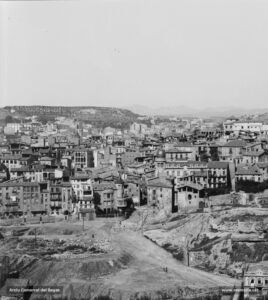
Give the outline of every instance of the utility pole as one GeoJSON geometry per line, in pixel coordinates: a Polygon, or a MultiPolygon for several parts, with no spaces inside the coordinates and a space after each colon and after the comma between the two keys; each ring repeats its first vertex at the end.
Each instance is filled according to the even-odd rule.
{"type": "Polygon", "coordinates": [[[83,225],[82,227],[83,229],[84,232],[84,213],[82,213],[83,225]]]}
{"type": "Polygon", "coordinates": [[[35,228],[35,249],[37,245],[37,239],[36,234],[37,236],[36,232],[37,228],[35,228]]]}

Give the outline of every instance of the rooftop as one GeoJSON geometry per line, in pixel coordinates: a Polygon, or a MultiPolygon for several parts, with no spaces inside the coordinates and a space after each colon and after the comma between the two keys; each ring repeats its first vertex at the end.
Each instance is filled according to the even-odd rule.
{"type": "Polygon", "coordinates": [[[265,152],[266,151],[245,151],[241,154],[244,156],[250,156],[255,157],[263,155],[265,152]]]}
{"type": "Polygon", "coordinates": [[[197,183],[187,182],[180,182],[175,186],[178,188],[186,187],[190,187],[197,190],[203,190],[203,189],[202,185],[196,184],[197,183]]]}
{"type": "Polygon", "coordinates": [[[254,263],[249,264],[248,270],[246,271],[245,276],[247,276],[247,274],[257,274],[259,271],[266,275],[268,275],[268,261],[260,261],[262,262],[254,263]]]}
{"type": "Polygon", "coordinates": [[[221,147],[246,147],[247,145],[247,143],[245,141],[241,140],[232,140],[228,142],[221,147]]]}
{"type": "Polygon", "coordinates": [[[228,168],[229,164],[228,162],[218,161],[211,161],[209,162],[208,163],[208,168],[215,169],[224,169],[228,168]]]}
{"type": "Polygon", "coordinates": [[[261,175],[261,173],[259,169],[255,164],[254,166],[252,166],[248,168],[244,167],[239,167],[238,165],[237,171],[234,173],[237,175],[261,175]]]}
{"type": "Polygon", "coordinates": [[[148,184],[147,184],[148,186],[159,187],[168,188],[172,188],[173,186],[171,182],[172,181],[166,180],[168,179],[157,177],[159,178],[155,178],[148,180],[148,184]]]}
{"type": "Polygon", "coordinates": [[[26,186],[24,187],[33,186],[38,186],[40,185],[36,182],[20,182],[8,181],[6,182],[0,183],[0,187],[13,187],[26,186]]]}
{"type": "Polygon", "coordinates": [[[94,190],[99,191],[105,191],[103,190],[111,189],[116,190],[116,186],[114,182],[103,182],[98,184],[97,183],[94,187],[94,190]]]}
{"type": "Polygon", "coordinates": [[[45,157],[41,157],[40,160],[43,161],[50,161],[54,160],[54,158],[46,156],[45,157]]]}

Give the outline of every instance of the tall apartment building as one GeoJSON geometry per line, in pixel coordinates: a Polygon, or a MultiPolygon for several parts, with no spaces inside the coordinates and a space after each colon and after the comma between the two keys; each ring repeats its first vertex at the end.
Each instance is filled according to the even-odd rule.
{"type": "Polygon", "coordinates": [[[74,167],[82,169],[88,167],[94,167],[94,163],[93,150],[86,148],[77,148],[73,149],[73,165],[74,167]]]}

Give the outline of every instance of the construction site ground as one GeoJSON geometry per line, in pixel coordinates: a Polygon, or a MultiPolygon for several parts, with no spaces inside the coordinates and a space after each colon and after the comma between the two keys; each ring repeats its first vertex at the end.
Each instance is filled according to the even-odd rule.
{"type": "Polygon", "coordinates": [[[2,230],[5,237],[0,242],[0,249],[1,255],[9,255],[14,269],[18,268],[21,277],[30,279],[34,284],[43,285],[58,285],[64,287],[64,294],[70,298],[91,299],[100,295],[108,295],[112,299],[137,299],[141,296],[147,295],[151,299],[163,299],[164,294],[169,299],[191,298],[197,295],[211,293],[222,287],[231,287],[240,285],[239,281],[224,275],[217,275],[192,268],[186,266],[174,258],[171,254],[143,236],[142,231],[138,227],[128,228],[121,224],[119,219],[103,219],[84,222],[84,231],[82,221],[72,222],[64,221],[50,224],[30,225],[25,225],[26,229],[21,236],[15,237],[9,232],[17,229],[7,227],[2,230]],[[93,245],[100,243],[110,244],[108,250],[94,255],[90,255],[80,259],[50,259],[48,254],[45,259],[34,253],[36,242],[42,240],[62,240],[67,243],[77,243],[93,245]],[[32,239],[31,254],[23,253],[25,260],[21,259],[22,253],[18,251],[18,245],[27,239],[32,239]]]}

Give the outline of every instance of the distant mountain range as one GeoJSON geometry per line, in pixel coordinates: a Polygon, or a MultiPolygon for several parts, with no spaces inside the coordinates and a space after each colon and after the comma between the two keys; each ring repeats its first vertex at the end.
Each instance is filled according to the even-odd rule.
{"type": "Polygon", "coordinates": [[[247,114],[255,114],[264,113],[268,112],[268,108],[259,108],[251,109],[240,107],[221,107],[223,106],[215,107],[209,107],[201,109],[193,108],[186,106],[170,106],[154,107],[154,108],[146,106],[140,105],[134,105],[130,106],[127,106],[123,108],[130,110],[136,114],[145,115],[178,116],[201,117],[227,117],[232,115],[239,116],[247,114]]]}

